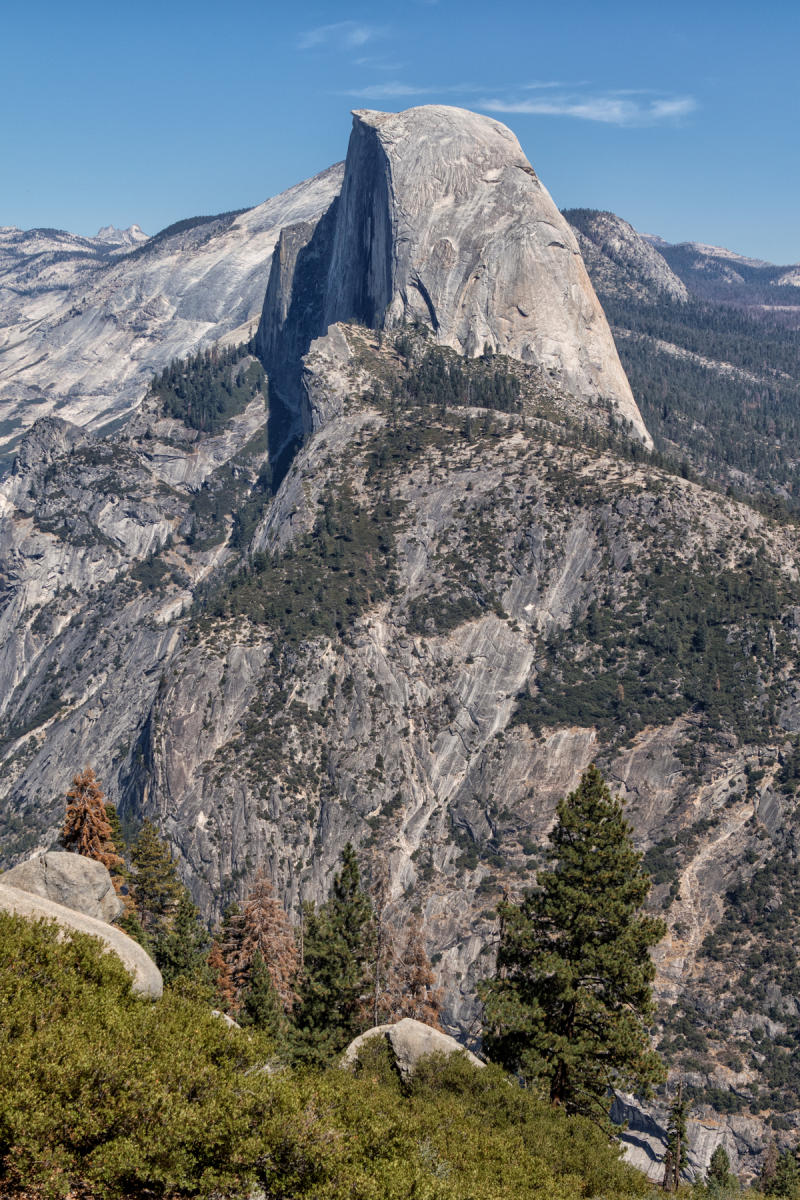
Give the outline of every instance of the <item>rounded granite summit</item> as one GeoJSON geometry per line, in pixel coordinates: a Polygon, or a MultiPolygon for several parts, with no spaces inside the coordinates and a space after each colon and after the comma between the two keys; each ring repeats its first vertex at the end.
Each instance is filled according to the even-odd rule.
{"type": "Polygon", "coordinates": [[[306,325],[297,341],[306,347],[336,322],[352,322],[388,330],[412,321],[428,325],[438,342],[470,357],[491,350],[538,366],[570,394],[590,405],[604,404],[645,444],[652,444],[619,360],[609,326],[589,280],[574,233],[527,160],[514,134],[498,121],[463,109],[431,104],[397,113],[355,111],[341,194],[317,225],[283,232],[282,252],[275,261],[258,339],[278,362],[292,339],[292,298],[313,293],[323,297],[309,327],[308,304],[299,305],[306,325]],[[309,263],[316,272],[313,289],[302,274],[309,263]]]}

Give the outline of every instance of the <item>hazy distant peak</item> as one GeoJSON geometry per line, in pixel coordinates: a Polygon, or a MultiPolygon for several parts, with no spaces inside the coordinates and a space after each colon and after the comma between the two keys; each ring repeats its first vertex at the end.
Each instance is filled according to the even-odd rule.
{"type": "Polygon", "coordinates": [[[642,233],[641,237],[656,248],[679,249],[709,258],[724,259],[745,266],[760,268],[774,265],[766,261],[742,255],[723,247],[693,241],[689,242],[671,243],[658,235],[642,233]]]}
{"type": "Polygon", "coordinates": [[[727,259],[745,266],[762,267],[773,265],[763,260],[747,257],[723,247],[696,242],[684,243],[686,248],[708,257],[727,259]]]}
{"type": "Polygon", "coordinates": [[[125,229],[119,229],[110,224],[99,229],[94,240],[110,245],[123,246],[136,246],[148,240],[148,235],[144,233],[139,225],[134,223],[125,229]]]}

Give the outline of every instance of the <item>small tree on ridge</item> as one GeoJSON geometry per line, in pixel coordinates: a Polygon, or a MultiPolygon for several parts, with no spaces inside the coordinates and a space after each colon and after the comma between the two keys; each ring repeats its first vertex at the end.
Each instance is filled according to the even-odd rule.
{"type": "Polygon", "coordinates": [[[63,846],[67,849],[100,862],[110,871],[117,870],[123,865],[123,859],[117,852],[113,840],[112,827],[107,815],[104,795],[92,768],[87,765],[82,772],[75,775],[68,793],[66,811],[60,839],[63,846]]]}

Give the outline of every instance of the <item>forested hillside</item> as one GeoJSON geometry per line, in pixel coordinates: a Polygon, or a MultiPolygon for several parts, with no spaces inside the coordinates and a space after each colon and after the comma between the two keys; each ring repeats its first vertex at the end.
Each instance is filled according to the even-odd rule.
{"type": "Polygon", "coordinates": [[[731,489],[796,512],[800,501],[800,296],[797,286],[775,284],[788,269],[754,264],[735,258],[700,254],[699,248],[647,243],[624,222],[610,214],[575,209],[565,213],[581,238],[589,271],[611,324],[617,347],[641,411],[659,449],[686,460],[703,475],[731,489]],[[652,271],[643,284],[641,264],[656,252],[663,257],[662,275],[652,271]],[[683,297],[676,291],[676,279],[687,289],[683,297]]]}

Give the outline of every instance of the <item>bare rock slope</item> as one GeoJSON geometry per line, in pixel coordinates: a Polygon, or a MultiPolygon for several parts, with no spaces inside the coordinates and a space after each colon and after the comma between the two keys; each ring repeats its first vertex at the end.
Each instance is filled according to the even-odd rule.
{"type": "Polygon", "coordinates": [[[38,418],[54,413],[75,424],[97,428],[127,415],[144,395],[151,376],[172,361],[229,336],[244,341],[254,332],[263,302],[272,251],[281,228],[293,222],[315,218],[327,208],[342,182],[340,164],[255,207],[241,212],[180,222],[129,251],[129,245],[102,237],[88,239],[49,230],[0,229],[0,458],[16,446],[21,433],[38,418]]]}

